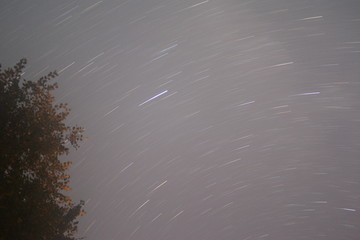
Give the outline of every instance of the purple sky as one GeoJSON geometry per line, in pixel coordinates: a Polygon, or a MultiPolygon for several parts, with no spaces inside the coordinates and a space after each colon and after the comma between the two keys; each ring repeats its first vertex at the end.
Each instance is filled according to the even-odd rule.
{"type": "Polygon", "coordinates": [[[88,140],[66,158],[74,163],[71,173],[72,198],[85,200],[88,214],[80,219],[80,234],[91,240],[149,240],[288,240],[322,239],[331,240],[360,240],[360,0],[186,0],[182,1],[170,0],[45,0],[2,0],[0,11],[0,53],[2,66],[11,66],[24,56],[30,61],[23,77],[33,80],[57,68],[59,87],[55,95],[60,101],[68,103],[73,110],[68,123],[84,126],[88,140]]]}

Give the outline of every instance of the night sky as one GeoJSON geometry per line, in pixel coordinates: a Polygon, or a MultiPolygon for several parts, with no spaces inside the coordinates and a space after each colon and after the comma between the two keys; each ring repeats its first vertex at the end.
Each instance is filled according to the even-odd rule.
{"type": "Polygon", "coordinates": [[[79,234],[89,240],[288,240],[349,240],[360,239],[360,0],[102,0],[0,0],[0,63],[8,68],[25,56],[29,61],[23,78],[34,80],[56,69],[61,75],[56,79],[60,87],[54,94],[60,102],[67,102],[72,110],[68,123],[84,126],[87,139],[80,148],[62,159],[74,162],[71,172],[71,195],[75,201],[85,199],[87,215],[80,218],[79,234]]]}

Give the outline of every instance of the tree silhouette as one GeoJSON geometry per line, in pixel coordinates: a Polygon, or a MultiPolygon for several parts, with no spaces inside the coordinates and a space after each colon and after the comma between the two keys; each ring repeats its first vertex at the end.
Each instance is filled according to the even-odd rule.
{"type": "Polygon", "coordinates": [[[66,104],[55,104],[55,97],[50,93],[58,87],[56,83],[50,83],[51,79],[57,76],[57,72],[52,72],[36,81],[25,80],[22,76],[26,63],[26,59],[21,59],[14,67],[3,70],[0,64],[0,240],[55,239],[77,239],[74,235],[77,230],[77,216],[84,214],[83,208],[84,202],[74,204],[70,197],[66,196],[65,192],[70,190],[69,185],[69,176],[67,172],[72,162],[62,162],[58,157],[69,153],[69,147],[79,148],[79,142],[83,140],[83,128],[76,126],[68,126],[64,122],[70,111],[66,104]]]}

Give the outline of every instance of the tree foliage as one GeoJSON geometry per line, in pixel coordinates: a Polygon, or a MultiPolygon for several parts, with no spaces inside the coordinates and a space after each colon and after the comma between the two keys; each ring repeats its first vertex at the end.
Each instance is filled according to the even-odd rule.
{"type": "Polygon", "coordinates": [[[55,104],[55,99],[51,92],[57,88],[57,83],[51,83],[52,79],[57,76],[57,72],[52,72],[36,81],[25,80],[22,76],[26,63],[26,59],[22,59],[14,67],[3,70],[0,65],[0,240],[33,239],[39,240],[60,239],[66,240],[75,239],[74,233],[77,229],[77,217],[84,213],[83,209],[84,201],[74,205],[70,197],[65,195],[66,191],[70,190],[68,170],[72,162],[63,162],[58,157],[69,153],[69,147],[79,148],[79,142],[83,140],[83,128],[76,126],[69,126],[64,122],[71,111],[66,104],[55,104]]]}

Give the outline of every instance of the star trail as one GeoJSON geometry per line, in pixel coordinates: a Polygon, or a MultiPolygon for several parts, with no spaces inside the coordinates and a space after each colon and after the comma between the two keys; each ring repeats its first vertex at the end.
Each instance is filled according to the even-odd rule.
{"type": "Polygon", "coordinates": [[[69,123],[85,126],[87,139],[79,148],[63,158],[74,163],[70,171],[71,195],[75,200],[84,199],[86,215],[80,218],[79,235],[89,240],[107,239],[138,240],[147,239],[168,240],[251,240],[360,239],[360,0],[322,0],[312,1],[290,0],[184,0],[107,0],[21,1],[2,1],[0,12],[1,66],[13,66],[20,58],[27,57],[29,63],[23,78],[36,79],[54,69],[58,69],[56,100],[70,104],[69,123]]]}

